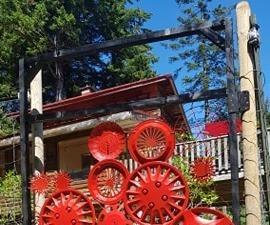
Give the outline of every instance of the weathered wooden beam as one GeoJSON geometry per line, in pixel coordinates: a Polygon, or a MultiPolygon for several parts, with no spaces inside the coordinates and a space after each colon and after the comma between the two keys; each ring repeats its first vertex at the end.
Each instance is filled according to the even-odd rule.
{"type": "Polygon", "coordinates": [[[167,105],[178,104],[182,104],[205,100],[206,99],[212,99],[225,98],[227,95],[226,88],[220,88],[222,89],[211,90],[203,92],[200,92],[192,94],[187,94],[175,95],[164,97],[159,97],[142,100],[134,101],[127,102],[108,106],[105,106],[93,109],[75,110],[60,112],[51,113],[40,115],[30,115],[30,122],[37,122],[44,121],[42,122],[54,121],[58,121],[86,116],[93,117],[104,115],[112,114],[125,111],[131,111],[135,109],[143,109],[159,107],[167,105]]]}
{"type": "Polygon", "coordinates": [[[41,62],[45,63],[57,60],[63,60],[63,59],[67,60],[85,56],[90,55],[96,54],[103,51],[110,51],[116,49],[124,48],[133,46],[138,45],[156,42],[176,38],[193,35],[199,33],[201,29],[211,28],[213,30],[224,30],[224,21],[223,20],[216,22],[207,22],[200,25],[189,26],[185,26],[176,28],[170,28],[162,30],[151,32],[146,32],[142,34],[106,41],[101,43],[84,45],[76,48],[59,50],[57,55],[55,52],[46,53],[38,56],[26,58],[26,64],[32,64],[36,62],[41,62]]]}

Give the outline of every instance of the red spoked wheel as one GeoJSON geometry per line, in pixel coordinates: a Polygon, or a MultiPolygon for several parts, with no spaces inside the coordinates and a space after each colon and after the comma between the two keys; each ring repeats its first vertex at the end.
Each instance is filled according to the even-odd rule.
{"type": "Polygon", "coordinates": [[[213,158],[211,157],[202,157],[196,159],[191,167],[191,173],[192,175],[197,181],[202,182],[206,182],[210,180],[214,175],[214,171],[213,158]]]}
{"type": "Polygon", "coordinates": [[[94,208],[92,204],[88,199],[88,198],[81,193],[72,189],[68,189],[53,194],[53,195],[46,200],[40,212],[39,225],[95,225],[95,213],[94,208]]]}
{"type": "Polygon", "coordinates": [[[229,217],[217,210],[212,209],[204,207],[198,207],[200,208],[195,208],[188,210],[185,211],[182,216],[182,224],[180,221],[180,224],[185,225],[228,225],[233,225],[233,224],[229,217]]]}
{"type": "Polygon", "coordinates": [[[163,162],[149,162],[137,168],[130,177],[124,201],[126,210],[132,220],[144,225],[152,224],[173,224],[182,213],[187,206],[189,199],[189,189],[184,177],[179,170],[167,163],[163,162]]]}
{"type": "Polygon", "coordinates": [[[143,122],[137,125],[131,133],[128,139],[128,148],[131,155],[133,159],[141,163],[145,163],[151,161],[165,161],[172,155],[175,144],[175,138],[174,133],[170,126],[161,120],[152,119],[143,122]]]}
{"type": "Polygon", "coordinates": [[[122,129],[119,125],[113,122],[104,122],[95,127],[91,133],[88,140],[88,147],[91,154],[99,161],[101,161],[107,159],[114,159],[118,157],[123,151],[125,148],[126,141],[125,140],[125,134],[122,129]]]}
{"type": "Polygon", "coordinates": [[[99,225],[131,225],[133,224],[132,221],[128,220],[125,215],[125,211],[120,209],[118,209],[120,208],[116,205],[112,206],[107,206],[103,209],[99,215],[98,222],[99,225]]]}
{"type": "Polygon", "coordinates": [[[103,160],[95,165],[91,170],[88,177],[88,187],[91,194],[95,199],[104,204],[108,205],[117,203],[119,200],[123,199],[124,193],[125,193],[129,175],[128,171],[125,166],[121,163],[115,160],[103,160]]]}

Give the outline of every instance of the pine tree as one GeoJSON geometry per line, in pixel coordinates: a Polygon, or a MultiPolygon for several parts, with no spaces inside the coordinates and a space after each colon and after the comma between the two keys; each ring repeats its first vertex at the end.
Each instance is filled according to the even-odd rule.
{"type": "MultiPolygon", "coordinates": [[[[183,68],[177,69],[177,74],[181,73],[185,74],[182,81],[188,92],[206,91],[206,90],[224,87],[225,83],[225,76],[226,70],[224,60],[225,56],[224,52],[204,37],[202,36],[187,36],[189,37],[180,38],[169,45],[171,49],[178,51],[176,55],[170,58],[171,62],[183,61],[183,68]]],[[[188,26],[192,24],[196,24],[199,25],[207,21],[213,21],[223,19],[227,14],[229,10],[221,5],[214,7],[213,6],[214,1],[210,0],[175,0],[182,12],[178,18],[180,25],[188,26]]],[[[206,100],[203,105],[205,122],[226,117],[225,100],[212,100],[208,101],[206,100]]]]}
{"type": "MultiPolygon", "coordinates": [[[[16,96],[18,91],[18,74],[17,67],[19,58],[26,56],[31,56],[47,52],[56,52],[60,49],[66,49],[86,44],[97,43],[121,37],[135,34],[143,32],[142,25],[151,16],[140,9],[127,8],[126,4],[132,4],[132,0],[67,0],[63,1],[55,0],[0,0],[0,99],[12,96],[16,96]]],[[[97,89],[101,89],[149,77],[154,76],[155,72],[151,68],[151,64],[155,62],[156,58],[152,55],[150,46],[142,45],[112,52],[108,52],[96,55],[70,61],[62,61],[45,65],[43,69],[43,81],[44,103],[48,102],[58,100],[78,94],[80,88],[88,85],[97,89]]],[[[9,120],[2,111],[0,106],[0,136],[12,133],[15,122],[9,120]]]]}
{"type": "MultiPolygon", "coordinates": [[[[139,9],[126,8],[127,3],[133,4],[131,0],[68,0],[64,1],[52,0],[0,0],[0,77],[2,90],[7,90],[0,97],[14,95],[17,91],[17,77],[16,66],[20,57],[34,55],[50,51],[51,52],[64,48],[70,48],[85,44],[96,43],[142,32],[143,23],[149,18],[150,15],[139,9]]],[[[73,96],[79,89],[87,84],[100,89],[148,77],[154,76],[155,72],[151,68],[151,64],[157,59],[151,54],[150,47],[145,45],[97,55],[85,57],[81,59],[76,59],[68,62],[64,61],[48,65],[44,71],[45,95],[45,101],[54,101],[52,100],[73,96]]]]}

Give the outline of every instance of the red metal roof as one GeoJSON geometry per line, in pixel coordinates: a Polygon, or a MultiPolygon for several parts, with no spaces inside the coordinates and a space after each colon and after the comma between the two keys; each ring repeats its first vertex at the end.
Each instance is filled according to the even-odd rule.
{"type": "MultiPolygon", "coordinates": [[[[65,111],[96,108],[116,104],[156,97],[173,95],[178,94],[171,76],[169,75],[164,75],[156,77],[113,87],[99,91],[93,92],[63,100],[52,103],[47,104],[43,106],[43,110],[44,114],[49,113],[60,111],[65,111]]],[[[164,106],[164,115],[168,121],[172,124],[179,120],[180,122],[178,126],[184,131],[189,131],[189,127],[186,120],[183,109],[181,105],[173,105],[169,106],[164,106]]],[[[76,121],[81,119],[80,118],[76,118],[76,121]]],[[[64,123],[62,121],[59,125],[64,123]]],[[[70,121],[65,121],[70,123],[70,121]]],[[[56,124],[52,125],[55,126],[56,124]]]]}
{"type": "MultiPolygon", "coordinates": [[[[204,133],[208,135],[208,136],[215,137],[221,136],[229,134],[229,122],[226,120],[222,121],[218,121],[204,124],[206,125],[205,126],[204,133]]],[[[236,131],[237,133],[241,132],[241,128],[242,128],[241,124],[241,120],[239,119],[237,119],[236,122],[236,131]]]]}

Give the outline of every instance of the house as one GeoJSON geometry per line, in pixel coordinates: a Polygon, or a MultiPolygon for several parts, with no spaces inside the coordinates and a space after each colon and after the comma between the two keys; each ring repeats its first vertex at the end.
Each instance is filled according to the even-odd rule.
{"type": "MultiPolygon", "coordinates": [[[[108,115],[102,114],[72,118],[55,123],[49,122],[44,122],[44,138],[45,160],[45,171],[63,170],[69,172],[80,171],[94,163],[95,159],[90,155],[87,146],[87,140],[92,128],[104,121],[113,121],[117,123],[127,132],[139,122],[148,118],[154,118],[161,117],[167,121],[171,126],[180,132],[189,132],[190,130],[188,123],[181,105],[173,105],[160,108],[149,108],[146,110],[139,110],[127,111],[108,115]]],[[[44,105],[43,109],[44,113],[52,113],[61,111],[76,110],[84,109],[86,106],[91,109],[108,106],[115,104],[123,104],[128,101],[133,101],[156,97],[163,97],[178,94],[171,76],[165,75],[118,86],[95,92],[88,90],[83,90],[82,95],[60,101],[44,105]]],[[[0,175],[11,169],[15,168],[20,171],[20,163],[19,136],[16,135],[0,140],[0,175]]],[[[18,116],[14,113],[14,117],[18,116]]]]}

